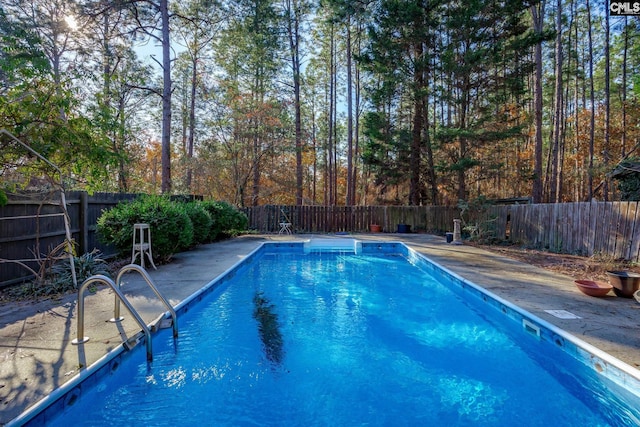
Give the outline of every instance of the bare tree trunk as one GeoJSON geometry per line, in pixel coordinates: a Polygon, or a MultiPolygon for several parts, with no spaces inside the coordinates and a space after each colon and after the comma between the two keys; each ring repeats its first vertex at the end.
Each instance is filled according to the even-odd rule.
{"type": "MultiPolygon", "coordinates": [[[[461,101],[458,110],[457,118],[459,129],[466,129],[467,121],[467,116],[470,106],[470,99],[469,95],[471,86],[470,77],[469,75],[465,75],[462,82],[460,92],[458,96],[461,101]]],[[[465,169],[462,167],[458,167],[456,173],[458,181],[458,185],[457,196],[458,200],[467,200],[466,173],[465,169]]],[[[463,135],[458,137],[459,141],[458,160],[461,161],[468,155],[468,144],[467,137],[463,135]]],[[[472,48],[467,44],[465,47],[465,53],[472,48]]]]}
{"type": "MultiPolygon", "coordinates": [[[[574,78],[573,105],[574,104],[573,114],[575,118],[574,123],[574,143],[576,152],[580,152],[581,139],[580,138],[579,132],[581,128],[579,119],[580,103],[580,84],[579,71],[578,71],[582,64],[579,57],[579,36],[578,25],[574,25],[575,32],[574,43],[575,43],[574,48],[576,51],[576,70],[574,78]]],[[[582,199],[582,193],[584,180],[583,178],[584,168],[579,166],[583,156],[575,156],[574,158],[574,189],[572,197],[573,201],[578,201],[582,199]]],[[[572,9],[575,14],[575,2],[572,2],[572,9]]],[[[580,59],[584,62],[584,57],[580,59]]]]}
{"type": "Polygon", "coordinates": [[[423,46],[421,42],[417,42],[414,46],[415,63],[414,70],[414,111],[411,148],[409,161],[410,165],[410,172],[409,205],[420,205],[420,177],[421,155],[422,136],[423,124],[423,97],[417,93],[422,92],[424,85],[424,79],[423,66],[419,65],[423,60],[423,46]]]}
{"type": "MultiPolygon", "coordinates": [[[[260,190],[261,166],[260,159],[260,138],[257,131],[258,125],[257,123],[253,123],[252,158],[252,183],[251,206],[258,206],[259,202],[260,190]]],[[[255,119],[256,121],[259,119],[255,119]]]]}
{"type": "MultiPolygon", "coordinates": [[[[605,170],[607,170],[611,159],[610,146],[610,19],[609,8],[606,6],[605,27],[605,115],[604,138],[603,161],[605,170]]],[[[603,195],[604,201],[609,201],[609,180],[605,175],[603,187],[603,195]]]]}
{"type": "MultiPolygon", "coordinates": [[[[361,90],[360,73],[356,63],[355,72],[355,116],[354,127],[355,149],[354,155],[356,160],[353,167],[353,204],[356,204],[356,192],[358,177],[358,165],[357,160],[359,157],[360,152],[359,141],[359,134],[360,124],[359,120],[360,116],[360,108],[361,90]]],[[[360,36],[358,38],[358,52],[361,52],[359,41],[360,43],[360,36]]],[[[360,34],[361,31],[357,32],[360,34]]]]}
{"type": "Polygon", "coordinates": [[[327,177],[327,181],[328,191],[325,195],[325,205],[334,205],[334,196],[335,192],[333,175],[334,161],[333,151],[334,119],[334,101],[333,103],[335,89],[334,80],[335,82],[334,69],[335,42],[333,26],[332,24],[331,29],[329,72],[329,82],[330,86],[329,90],[328,117],[328,124],[327,165],[328,170],[327,177]]]}
{"type": "Polygon", "coordinates": [[[312,187],[311,196],[312,200],[312,204],[317,204],[317,180],[318,176],[317,169],[317,137],[316,114],[316,107],[314,97],[312,97],[311,101],[311,116],[312,124],[311,122],[312,135],[311,133],[313,156],[312,177],[312,181],[311,183],[312,187]]]}
{"type": "Polygon", "coordinates": [[[347,18],[347,36],[346,40],[347,70],[347,172],[346,205],[351,207],[354,203],[354,196],[355,186],[353,172],[353,120],[352,89],[352,62],[351,39],[351,17],[350,14],[347,18]]]}
{"type": "Polygon", "coordinates": [[[561,185],[559,172],[560,168],[560,148],[562,135],[563,109],[563,59],[562,36],[562,0],[558,0],[556,14],[556,33],[555,56],[555,89],[554,112],[554,124],[552,142],[551,162],[550,199],[552,203],[559,203],[559,189],[561,185]]]}
{"type": "MultiPolygon", "coordinates": [[[[117,136],[117,140],[122,147],[124,147],[125,139],[126,120],[125,103],[125,97],[120,97],[118,105],[118,114],[119,120],[117,136]]],[[[129,189],[128,186],[126,168],[126,160],[121,156],[118,161],[118,188],[120,192],[128,192],[129,189]]]]}
{"type": "Polygon", "coordinates": [[[161,187],[162,193],[171,193],[171,143],[170,139],[171,133],[171,94],[172,90],[171,71],[169,16],[168,0],[160,0],[160,8],[162,28],[162,49],[163,83],[162,106],[162,127],[161,168],[161,187]]]}
{"type": "Polygon", "coordinates": [[[426,151],[427,173],[427,178],[430,189],[430,202],[434,205],[438,203],[438,195],[437,180],[435,170],[433,148],[431,143],[431,139],[429,135],[429,120],[427,104],[428,100],[423,99],[424,105],[423,104],[424,124],[424,134],[426,151]]]}
{"type": "Polygon", "coordinates": [[[626,157],[627,133],[626,127],[627,123],[627,60],[629,43],[628,18],[626,15],[624,18],[624,43],[623,50],[622,73],[622,131],[621,142],[622,148],[621,155],[622,159],[626,157]]]}
{"type": "MultiPolygon", "coordinates": [[[[534,175],[532,191],[532,196],[534,203],[541,203],[543,199],[542,172],[542,155],[543,149],[542,120],[543,108],[542,77],[542,42],[540,41],[535,45],[534,58],[535,65],[534,84],[534,127],[535,131],[534,142],[534,175]]],[[[531,7],[531,11],[534,30],[537,35],[541,35],[543,30],[545,0],[531,7]]]]}
{"type": "Polygon", "coordinates": [[[588,29],[589,68],[590,101],[591,112],[590,113],[590,132],[589,139],[588,184],[588,201],[593,200],[593,179],[594,157],[595,135],[595,103],[594,86],[593,63],[594,59],[593,52],[592,23],[591,22],[591,10],[589,0],[586,0],[586,5],[588,29]]]}
{"type": "Polygon", "coordinates": [[[194,150],[195,131],[196,125],[195,112],[196,100],[197,78],[197,69],[198,57],[196,53],[192,57],[192,71],[191,80],[189,114],[189,133],[187,143],[187,163],[186,186],[187,190],[191,192],[193,167],[192,162],[194,150]]]}

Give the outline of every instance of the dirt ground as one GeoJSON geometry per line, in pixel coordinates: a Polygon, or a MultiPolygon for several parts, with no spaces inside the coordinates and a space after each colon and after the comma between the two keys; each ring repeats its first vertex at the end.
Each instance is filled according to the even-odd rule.
{"type": "Polygon", "coordinates": [[[607,271],[627,270],[640,273],[640,266],[624,260],[617,260],[609,257],[595,256],[590,257],[555,253],[537,250],[529,249],[518,246],[482,245],[475,245],[483,249],[532,265],[577,279],[591,280],[604,282],[608,282],[607,271]]]}

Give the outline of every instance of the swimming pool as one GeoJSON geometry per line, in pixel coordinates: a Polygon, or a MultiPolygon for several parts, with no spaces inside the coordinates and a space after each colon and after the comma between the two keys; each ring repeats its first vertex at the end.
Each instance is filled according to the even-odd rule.
{"type": "Polygon", "coordinates": [[[154,336],[154,362],[148,366],[141,348],[109,360],[87,383],[73,385],[43,417],[48,425],[110,425],[117,424],[174,425],[202,423],[209,425],[353,425],[514,425],[636,425],[639,418],[638,381],[580,342],[443,269],[400,244],[347,242],[330,248],[299,243],[264,245],[247,259],[179,307],[180,336],[176,352],[171,333],[165,330],[154,336]]]}

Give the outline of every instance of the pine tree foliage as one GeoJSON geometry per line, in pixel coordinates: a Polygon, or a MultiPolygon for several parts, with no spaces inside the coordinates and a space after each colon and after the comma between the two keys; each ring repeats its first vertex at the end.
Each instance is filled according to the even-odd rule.
{"type": "MultiPolygon", "coordinates": [[[[640,155],[640,28],[636,17],[607,16],[601,3],[584,0],[564,0],[552,3],[533,0],[377,0],[355,2],[340,0],[162,0],[5,0],[0,7],[0,125],[61,167],[69,188],[108,191],[193,193],[243,206],[262,204],[456,204],[459,199],[522,197],[533,195],[537,201],[576,201],[628,197],[611,180],[616,166],[640,155]],[[536,68],[540,73],[540,93],[536,88],[536,68]],[[159,19],[166,3],[166,22],[159,19]]],[[[44,186],[51,172],[5,138],[0,138],[0,186],[5,192],[17,187],[44,186]]]]}

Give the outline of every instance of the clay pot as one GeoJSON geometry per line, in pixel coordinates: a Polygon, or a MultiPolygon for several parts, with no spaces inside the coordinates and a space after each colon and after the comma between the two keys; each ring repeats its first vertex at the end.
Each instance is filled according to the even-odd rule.
{"type": "Polygon", "coordinates": [[[597,297],[602,297],[608,294],[612,287],[611,285],[588,280],[575,280],[575,283],[579,290],[587,295],[597,297]]]}
{"type": "Polygon", "coordinates": [[[634,293],[640,288],[640,274],[626,271],[607,271],[608,278],[610,283],[613,287],[614,292],[617,296],[627,298],[632,298],[634,293]]]}

